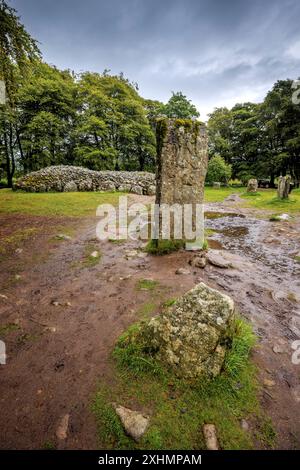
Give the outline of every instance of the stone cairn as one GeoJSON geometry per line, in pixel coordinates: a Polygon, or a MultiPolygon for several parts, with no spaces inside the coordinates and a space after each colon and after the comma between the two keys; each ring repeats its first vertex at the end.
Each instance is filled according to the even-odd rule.
{"type": "Polygon", "coordinates": [[[95,171],[81,167],[60,165],[62,166],[51,166],[29,174],[19,179],[15,184],[14,189],[23,190],[30,192],[64,192],[87,191],[121,191],[139,194],[155,195],[155,174],[144,172],[114,171],[95,171]]]}
{"type": "Polygon", "coordinates": [[[278,185],[277,194],[278,198],[283,199],[288,199],[290,190],[291,177],[289,176],[280,176],[278,181],[278,185]]]}
{"type": "Polygon", "coordinates": [[[257,179],[250,179],[248,180],[247,191],[249,193],[256,193],[258,188],[258,183],[257,179]]]}
{"type": "MultiPolygon", "coordinates": [[[[196,205],[203,204],[204,194],[204,186],[207,169],[208,157],[208,142],[205,125],[199,122],[190,120],[162,119],[157,122],[157,159],[156,182],[156,203],[161,208],[163,204],[167,204],[171,206],[177,204],[183,209],[184,204],[191,204],[193,216],[193,228],[195,231],[196,209],[196,205]]],[[[171,223],[170,239],[178,239],[175,234],[171,223]]],[[[159,234],[159,238],[162,238],[163,232],[161,226],[161,213],[160,211],[159,234]]]]}

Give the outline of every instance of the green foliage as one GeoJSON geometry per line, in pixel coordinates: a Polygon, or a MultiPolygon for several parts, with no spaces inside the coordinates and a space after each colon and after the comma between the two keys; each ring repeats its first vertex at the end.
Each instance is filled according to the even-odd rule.
{"type": "Polygon", "coordinates": [[[0,0],[0,79],[5,81],[6,91],[10,104],[14,103],[14,96],[17,86],[17,77],[19,73],[24,74],[30,61],[39,58],[40,54],[36,41],[32,38],[21,23],[16,11],[16,10],[9,6],[4,0],[0,0]]]}
{"type": "Polygon", "coordinates": [[[300,168],[299,164],[300,144],[300,108],[292,103],[292,80],[278,80],[261,104],[245,103],[236,105],[230,110],[226,108],[218,108],[211,114],[208,122],[209,144],[210,155],[219,154],[228,162],[232,164],[233,174],[242,180],[244,184],[252,177],[270,178],[270,186],[274,187],[275,178],[281,174],[289,173],[297,184],[300,180],[300,168]]]}
{"type": "Polygon", "coordinates": [[[209,183],[217,182],[226,183],[230,180],[231,176],[231,165],[226,163],[224,159],[219,155],[214,155],[209,161],[208,165],[208,169],[207,173],[206,180],[209,183]]]}
{"type": "Polygon", "coordinates": [[[173,92],[171,97],[168,102],[161,110],[161,114],[169,118],[187,119],[191,119],[199,117],[200,115],[196,108],[187,97],[180,92],[175,93],[173,92]]]}
{"type": "Polygon", "coordinates": [[[281,221],[281,218],[277,215],[272,215],[269,219],[269,221],[272,221],[277,222],[281,221]]]}
{"type": "Polygon", "coordinates": [[[185,242],[181,240],[150,240],[146,246],[145,251],[150,254],[157,255],[163,255],[168,254],[174,251],[176,251],[184,247],[185,242]]]}

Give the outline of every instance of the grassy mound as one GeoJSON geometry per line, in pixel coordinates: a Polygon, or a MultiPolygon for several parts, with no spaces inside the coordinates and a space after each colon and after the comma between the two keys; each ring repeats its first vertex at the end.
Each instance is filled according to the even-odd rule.
{"type": "Polygon", "coordinates": [[[115,348],[113,356],[116,366],[116,379],[113,385],[101,384],[92,406],[97,420],[100,443],[103,448],[120,449],[206,449],[202,433],[203,424],[212,422],[216,425],[220,444],[223,449],[250,449],[254,446],[253,441],[259,439],[262,447],[272,446],[275,436],[272,426],[260,409],[258,398],[258,383],[256,377],[256,370],[249,357],[251,349],[255,343],[255,337],[250,326],[239,318],[235,323],[232,333],[232,343],[225,360],[224,369],[221,375],[210,382],[204,381],[191,382],[180,380],[156,361],[155,351],[151,351],[139,333],[140,324],[133,325],[120,338],[115,348]],[[151,416],[149,429],[138,444],[126,435],[112,405],[113,401],[133,409],[139,409],[151,416]],[[252,431],[244,431],[241,426],[241,418],[249,420],[252,431]]]}

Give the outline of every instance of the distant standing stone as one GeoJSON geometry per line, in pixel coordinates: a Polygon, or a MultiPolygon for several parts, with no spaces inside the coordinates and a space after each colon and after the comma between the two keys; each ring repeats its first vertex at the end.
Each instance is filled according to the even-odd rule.
{"type": "Polygon", "coordinates": [[[278,187],[277,194],[278,198],[283,199],[288,199],[289,196],[291,179],[290,176],[283,176],[285,177],[280,176],[278,182],[278,187]]]}
{"type": "Polygon", "coordinates": [[[247,187],[247,192],[250,193],[256,193],[258,188],[258,183],[257,179],[249,179],[247,187]]]}

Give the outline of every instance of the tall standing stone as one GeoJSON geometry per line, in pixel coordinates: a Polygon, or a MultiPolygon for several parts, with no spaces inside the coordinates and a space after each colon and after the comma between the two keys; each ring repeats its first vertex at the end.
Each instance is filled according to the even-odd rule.
{"type": "MultiPolygon", "coordinates": [[[[202,205],[204,197],[204,186],[207,169],[208,157],[208,142],[205,124],[199,122],[190,120],[168,119],[160,119],[157,124],[157,161],[156,184],[156,202],[161,208],[163,204],[173,205],[178,204],[183,207],[186,204],[192,204],[193,220],[193,229],[195,224],[196,205],[202,205]]],[[[171,230],[170,239],[178,239],[171,230]]]]}
{"type": "Polygon", "coordinates": [[[278,182],[278,188],[277,192],[278,198],[283,199],[288,199],[290,190],[291,177],[289,176],[280,176],[278,182]]]}

